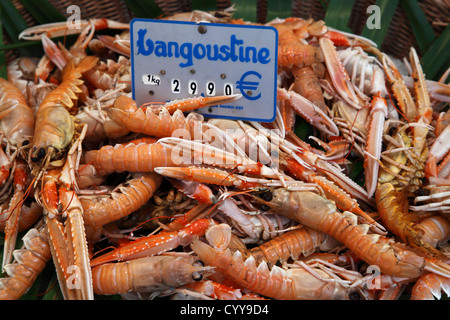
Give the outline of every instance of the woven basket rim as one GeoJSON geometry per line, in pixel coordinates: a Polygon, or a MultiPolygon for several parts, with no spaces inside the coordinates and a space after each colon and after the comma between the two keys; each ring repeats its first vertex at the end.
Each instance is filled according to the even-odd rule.
{"type": "MultiPolygon", "coordinates": [[[[52,4],[67,18],[72,14],[66,10],[68,6],[75,4],[82,8],[81,15],[82,19],[97,18],[106,18],[123,22],[128,22],[135,17],[124,0],[101,0],[95,1],[81,0],[77,1],[69,0],[47,0],[52,4]]],[[[411,46],[417,48],[417,42],[403,7],[399,3],[383,43],[380,49],[395,57],[405,57],[408,53],[411,46]]],[[[450,22],[450,0],[420,0],[419,2],[437,37],[450,22]]],[[[321,20],[325,18],[326,11],[320,0],[292,0],[292,16],[321,20]]],[[[361,33],[368,15],[366,10],[369,5],[375,4],[377,0],[360,0],[355,3],[350,20],[349,26],[356,35],[361,33]]],[[[192,7],[191,0],[154,0],[167,17],[176,13],[191,11],[192,7]]],[[[256,0],[256,22],[261,23],[267,22],[268,8],[268,0],[256,0]]],[[[20,0],[11,0],[29,26],[37,25],[36,21],[20,2],[20,0]]],[[[232,5],[231,0],[216,0],[216,6],[218,10],[222,10],[232,5]]],[[[4,33],[5,43],[10,43],[9,37],[4,33]]],[[[12,55],[8,52],[7,61],[11,60],[12,55]]]]}

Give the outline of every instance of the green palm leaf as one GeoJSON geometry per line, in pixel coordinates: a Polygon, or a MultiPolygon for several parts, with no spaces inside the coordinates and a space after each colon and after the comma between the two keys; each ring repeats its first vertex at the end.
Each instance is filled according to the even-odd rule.
{"type": "Polygon", "coordinates": [[[426,52],[423,56],[422,62],[424,71],[426,74],[427,78],[437,80],[442,74],[445,70],[449,68],[450,64],[450,24],[444,30],[440,36],[434,41],[426,52]]]}
{"type": "Polygon", "coordinates": [[[436,37],[432,28],[419,4],[417,0],[402,0],[401,4],[408,16],[408,18],[416,39],[418,43],[419,48],[422,54],[428,49],[435,39],[436,37]]]}
{"type": "Polygon", "coordinates": [[[344,1],[338,0],[330,0],[328,5],[326,14],[324,20],[328,26],[347,32],[351,32],[351,30],[348,25],[348,24],[355,0],[348,0],[344,1]]]}
{"type": "Polygon", "coordinates": [[[238,19],[241,19],[254,22],[257,21],[257,17],[256,8],[257,0],[243,0],[239,1],[233,1],[234,7],[236,10],[233,16],[238,19]]]}
{"type": "MultiPolygon", "coordinates": [[[[19,43],[22,42],[18,40],[18,36],[21,31],[28,27],[27,24],[11,1],[7,0],[0,0],[1,14],[0,18],[2,22],[2,28],[8,35],[13,43],[19,43]]],[[[20,56],[32,56],[33,52],[29,47],[21,47],[18,49],[20,56]]]]}
{"type": "Polygon", "coordinates": [[[20,0],[20,2],[27,10],[39,24],[44,24],[54,22],[64,21],[66,20],[65,16],[54,7],[51,3],[46,0],[40,0],[37,4],[37,1],[29,0],[20,0]]]}
{"type": "Polygon", "coordinates": [[[124,1],[128,7],[133,13],[136,18],[156,18],[163,15],[162,11],[154,1],[150,0],[124,0],[124,1]]]}
{"type": "Polygon", "coordinates": [[[292,5],[291,1],[285,1],[269,0],[268,3],[268,8],[267,21],[270,21],[276,18],[284,18],[292,16],[292,5]]]}
{"type": "Polygon", "coordinates": [[[191,2],[191,6],[193,10],[209,11],[213,11],[216,10],[216,3],[215,1],[201,0],[192,0],[191,2]]]}

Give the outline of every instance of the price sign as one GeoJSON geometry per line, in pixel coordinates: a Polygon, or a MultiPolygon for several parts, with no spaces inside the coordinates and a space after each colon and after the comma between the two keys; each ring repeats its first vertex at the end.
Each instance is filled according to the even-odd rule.
{"type": "Polygon", "coordinates": [[[139,105],[150,102],[162,102],[202,95],[206,97],[211,96],[240,94],[241,98],[229,103],[198,109],[197,111],[205,116],[266,122],[274,121],[276,110],[277,68],[277,32],[275,28],[267,26],[237,25],[144,19],[133,19],[130,24],[133,97],[139,105]]]}

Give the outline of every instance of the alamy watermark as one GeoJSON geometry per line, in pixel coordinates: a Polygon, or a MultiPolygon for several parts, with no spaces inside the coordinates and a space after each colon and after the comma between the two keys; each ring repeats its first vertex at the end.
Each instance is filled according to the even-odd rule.
{"type": "MultiPolygon", "coordinates": [[[[367,28],[371,30],[374,29],[381,29],[381,8],[377,5],[371,5],[367,7],[366,13],[370,14],[366,22],[367,28]]],[[[68,29],[81,29],[81,8],[77,5],[69,5],[66,10],[67,14],[71,14],[67,20],[67,25],[68,29]]]]}
{"type": "Polygon", "coordinates": [[[368,18],[366,22],[366,24],[367,28],[371,30],[374,29],[381,29],[381,10],[379,6],[375,5],[371,5],[367,7],[366,13],[371,14],[368,18]]]}
{"type": "Polygon", "coordinates": [[[80,289],[81,289],[81,281],[80,270],[79,266],[75,265],[69,265],[67,269],[67,272],[68,276],[66,279],[66,285],[69,290],[80,289]]]}
{"type": "MultiPolygon", "coordinates": [[[[172,163],[179,165],[197,165],[202,164],[219,165],[241,165],[249,159],[263,165],[271,167],[278,166],[279,160],[279,144],[284,141],[280,138],[280,131],[276,129],[266,129],[262,133],[251,130],[247,131],[240,128],[234,129],[225,129],[209,128],[211,129],[194,130],[193,137],[190,130],[184,129],[177,129],[172,134],[171,144],[172,146],[170,156],[172,163]]],[[[204,128],[201,122],[194,121],[193,127],[204,128]]],[[[166,139],[160,139],[164,143],[171,138],[166,139]]]]}
{"type": "Polygon", "coordinates": [[[366,272],[372,275],[366,279],[367,290],[380,290],[381,288],[381,272],[379,267],[375,265],[371,265],[367,268],[366,272]]]}
{"type": "Polygon", "coordinates": [[[66,12],[69,14],[71,14],[66,21],[68,30],[69,29],[75,29],[80,30],[81,28],[81,10],[79,6],[77,5],[71,5],[67,7],[66,12]]]}

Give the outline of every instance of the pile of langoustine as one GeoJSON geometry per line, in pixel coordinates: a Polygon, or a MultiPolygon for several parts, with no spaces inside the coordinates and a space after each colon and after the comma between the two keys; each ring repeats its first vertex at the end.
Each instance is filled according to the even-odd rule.
{"type": "MultiPolygon", "coordinates": [[[[20,58],[8,65],[8,81],[0,80],[2,148],[2,227],[5,237],[2,266],[5,274],[0,280],[0,299],[19,299],[52,258],[64,299],[93,299],[97,295],[121,294],[125,299],[166,297],[181,299],[398,299],[406,290],[411,299],[432,299],[450,293],[448,242],[450,232],[449,211],[448,117],[449,87],[443,83],[425,80],[416,52],[412,48],[406,75],[401,75],[393,61],[366,39],[329,29],[323,22],[293,18],[269,22],[279,33],[279,83],[276,121],[269,123],[208,119],[191,110],[238,99],[238,95],[189,98],[164,104],[150,103],[140,107],[131,99],[128,25],[102,20],[85,21],[77,41],[69,48],[53,43],[48,37],[68,33],[54,25],[25,29],[23,39],[42,39],[46,54],[42,59],[20,58]],[[363,188],[348,177],[349,155],[364,161],[365,184],[363,188]],[[315,133],[312,146],[292,132],[297,115],[309,122],[315,133]],[[106,27],[126,30],[115,38],[94,33],[107,22],[106,27]],[[14,250],[18,231],[26,231],[21,249],[14,250]],[[175,135],[181,129],[196,141],[175,135]]],[[[218,16],[198,12],[172,18],[242,24],[225,14],[218,16]]]]}

